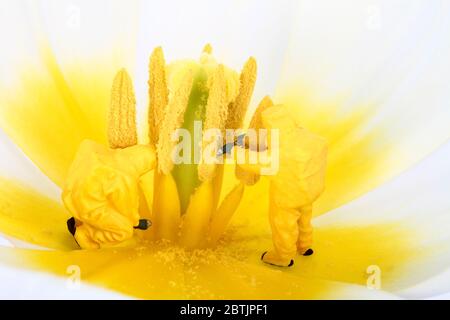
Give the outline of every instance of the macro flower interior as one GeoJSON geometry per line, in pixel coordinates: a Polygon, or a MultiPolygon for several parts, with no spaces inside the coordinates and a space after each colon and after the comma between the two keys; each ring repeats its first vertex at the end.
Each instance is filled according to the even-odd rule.
{"type": "MultiPolygon", "coordinates": [[[[443,0],[384,1],[324,0],[164,1],[0,0],[0,33],[3,45],[0,53],[0,298],[128,299],[432,299],[449,297],[450,157],[450,81],[450,4],[443,0]],[[171,131],[181,128],[193,133],[193,119],[200,119],[206,126],[247,130],[268,102],[289,109],[295,122],[328,142],[328,153],[324,192],[312,204],[313,256],[296,255],[295,264],[287,268],[262,263],[261,254],[273,246],[269,210],[273,190],[270,177],[261,176],[255,184],[243,184],[236,163],[187,165],[170,163],[171,131]],[[133,204],[141,217],[152,222],[148,230],[135,230],[130,243],[104,247],[77,239],[68,231],[67,222],[74,214],[68,209],[65,196],[74,172],[71,168],[86,139],[103,148],[118,149],[136,145],[151,146],[156,154],[155,167],[141,175],[133,204]]],[[[287,185],[283,192],[294,192],[287,185]]]]}

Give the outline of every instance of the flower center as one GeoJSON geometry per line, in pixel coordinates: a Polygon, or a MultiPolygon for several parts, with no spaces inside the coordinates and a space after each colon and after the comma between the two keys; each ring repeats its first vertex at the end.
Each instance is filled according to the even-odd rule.
{"type": "MultiPolygon", "coordinates": [[[[204,124],[206,114],[205,110],[209,92],[207,85],[207,74],[203,68],[198,68],[195,72],[194,80],[189,98],[189,101],[185,112],[183,124],[181,128],[187,130],[191,139],[189,144],[190,146],[189,158],[187,162],[175,165],[172,174],[176,183],[179,197],[181,214],[185,213],[187,209],[191,195],[193,194],[196,188],[201,184],[198,175],[198,166],[195,160],[199,157],[200,150],[199,146],[194,143],[193,139],[195,135],[195,123],[198,122],[204,124]]],[[[181,154],[181,158],[187,155],[181,154]]],[[[186,152],[186,150],[182,150],[181,152],[186,152]]]]}
{"type": "MultiPolygon", "coordinates": [[[[222,138],[225,129],[237,129],[241,127],[253,90],[256,78],[256,63],[252,57],[247,61],[240,76],[234,71],[216,62],[211,54],[211,46],[206,46],[199,62],[188,60],[175,62],[166,66],[161,47],[155,49],[150,59],[149,100],[149,127],[150,145],[143,149],[136,149],[137,140],[136,117],[136,102],[131,79],[124,69],[120,70],[113,81],[110,109],[108,117],[108,140],[111,149],[124,149],[126,154],[131,155],[127,150],[142,151],[144,155],[152,150],[156,153],[156,166],[154,174],[153,188],[147,186],[153,182],[147,180],[147,174],[141,176],[135,195],[126,194],[132,199],[140,198],[139,211],[140,217],[152,221],[152,227],[141,234],[151,239],[164,239],[176,242],[187,248],[198,248],[214,245],[224,232],[243,195],[244,183],[258,179],[241,175],[237,171],[237,176],[241,181],[219,202],[222,186],[223,164],[206,162],[203,151],[210,142],[202,130],[216,130],[222,138]],[[189,149],[183,149],[180,153],[189,152],[187,160],[180,163],[174,161],[174,155],[177,151],[177,144],[187,137],[176,136],[180,129],[188,133],[189,149]],[[195,140],[200,122],[200,142],[195,140]],[[147,204],[152,203],[151,211],[147,204]]],[[[96,239],[86,239],[86,243],[100,239],[116,241],[111,232],[89,224],[96,239]],[[97,235],[104,235],[98,239],[97,235]]],[[[126,163],[118,164],[118,158],[111,156],[110,163],[118,167],[128,167],[132,161],[137,161],[140,167],[146,167],[136,158],[123,158],[126,163]]],[[[127,228],[121,226],[125,233],[120,235],[120,239],[127,238],[127,228]]],[[[110,206],[114,210],[120,215],[120,209],[110,206]]],[[[118,170],[116,175],[123,173],[118,170]]]]}

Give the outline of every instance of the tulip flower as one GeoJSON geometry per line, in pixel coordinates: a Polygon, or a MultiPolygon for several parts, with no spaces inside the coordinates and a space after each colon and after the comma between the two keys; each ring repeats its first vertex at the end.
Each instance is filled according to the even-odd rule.
{"type": "Polygon", "coordinates": [[[329,299],[424,298],[446,296],[450,290],[448,230],[450,223],[450,158],[449,101],[450,5],[443,1],[297,1],[131,1],[4,1],[0,2],[0,130],[0,293],[1,297],[137,298],[160,299],[329,299]],[[297,256],[294,267],[282,269],[262,263],[259,257],[272,243],[268,218],[269,180],[262,176],[253,186],[243,185],[234,165],[174,164],[167,153],[173,145],[169,135],[175,129],[191,130],[196,117],[216,128],[248,128],[255,110],[266,95],[293,111],[298,123],[328,141],[329,147],[325,192],[314,205],[314,256],[297,256]],[[66,222],[71,216],[61,201],[61,193],[79,146],[87,139],[108,147],[111,142],[154,145],[158,153],[157,170],[141,178],[140,215],[152,217],[153,226],[147,231],[136,230],[139,241],[128,246],[81,250],[67,229],[66,222]],[[135,102],[136,135],[123,142],[108,129],[120,122],[108,121],[113,80],[124,67],[132,83],[135,102]],[[208,108],[208,99],[215,94],[222,109],[208,108]],[[191,99],[205,100],[204,114],[197,109],[191,99]],[[216,234],[211,238],[212,221],[221,215],[227,219],[216,221],[216,234]],[[227,124],[229,114],[239,114],[236,125],[227,124]],[[161,112],[164,105],[173,111],[171,120],[161,112]],[[243,96],[239,96],[247,83],[252,88],[243,96]],[[184,118],[179,117],[179,106],[184,108],[184,118]]]}

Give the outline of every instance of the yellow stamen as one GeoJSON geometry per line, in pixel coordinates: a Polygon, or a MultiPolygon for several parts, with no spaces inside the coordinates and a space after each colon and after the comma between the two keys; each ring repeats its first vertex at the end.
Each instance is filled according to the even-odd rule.
{"type": "Polygon", "coordinates": [[[114,78],[112,89],[108,121],[108,137],[110,148],[124,148],[138,144],[137,143],[136,114],[136,102],[131,79],[125,69],[121,69],[114,78]]]}
{"type": "Polygon", "coordinates": [[[248,186],[250,186],[254,185],[259,181],[260,177],[259,175],[249,172],[244,171],[241,167],[237,166],[235,168],[235,174],[236,178],[240,180],[243,183],[248,186]]]}
{"type": "Polygon", "coordinates": [[[165,64],[164,54],[161,47],[154,48],[154,50],[150,58],[149,71],[150,74],[149,79],[149,132],[151,143],[155,145],[158,141],[160,133],[160,126],[164,116],[164,111],[168,103],[169,94],[166,81],[165,64]]]}
{"type": "Polygon", "coordinates": [[[241,128],[246,112],[252,96],[256,80],[257,71],[257,67],[256,60],[251,56],[246,63],[241,73],[240,80],[240,84],[239,93],[234,102],[230,103],[228,114],[228,118],[226,128],[234,129],[241,128]]]}
{"type": "Polygon", "coordinates": [[[154,185],[153,212],[153,220],[157,238],[175,241],[178,235],[178,230],[180,222],[180,203],[176,184],[171,174],[166,175],[155,172],[154,185]]]}
{"type": "MultiPolygon", "coordinates": [[[[153,216],[152,205],[152,196],[154,188],[153,189],[154,180],[156,173],[153,175],[149,173],[142,176],[139,182],[139,202],[140,200],[139,208],[139,214],[142,219],[146,219],[154,222],[153,216]]],[[[136,231],[139,235],[145,238],[150,239],[154,239],[155,230],[154,226],[148,230],[143,231],[137,230],[136,231]]]]}
{"type": "Polygon", "coordinates": [[[188,207],[184,216],[184,220],[182,224],[180,240],[180,244],[190,249],[198,248],[205,244],[204,241],[207,235],[211,215],[213,208],[213,189],[211,180],[202,183],[191,197],[188,207]]]}
{"type": "Polygon", "coordinates": [[[225,123],[227,119],[227,108],[226,103],[227,99],[226,82],[224,69],[224,65],[219,65],[216,70],[213,76],[207,104],[206,108],[205,129],[218,128],[224,128],[225,123]]]}
{"type": "Polygon", "coordinates": [[[205,53],[209,54],[213,54],[212,53],[213,48],[212,48],[211,44],[207,43],[204,47],[202,51],[205,53]]]}
{"type": "MultiPolygon", "coordinates": [[[[226,81],[224,67],[223,65],[219,65],[212,77],[212,82],[206,108],[205,129],[223,129],[227,118],[227,102],[226,81]]],[[[200,181],[209,181],[214,177],[215,171],[215,164],[211,163],[205,163],[203,158],[198,167],[198,174],[200,181]]],[[[203,140],[203,150],[206,150],[208,145],[216,141],[211,141],[203,140]]],[[[213,155],[206,155],[209,157],[215,157],[217,151],[216,149],[213,155]]],[[[218,138],[215,136],[211,138],[218,138]]]]}
{"type": "Polygon", "coordinates": [[[169,174],[172,170],[174,166],[172,158],[172,154],[177,142],[172,136],[175,131],[180,128],[184,120],[184,116],[188,103],[193,82],[193,73],[189,70],[182,81],[181,85],[171,98],[169,103],[164,111],[164,117],[159,128],[159,140],[157,145],[158,161],[159,170],[165,174],[169,174]]]}
{"type": "Polygon", "coordinates": [[[222,164],[218,164],[216,170],[215,175],[213,179],[213,189],[214,187],[213,196],[213,208],[216,209],[218,205],[220,199],[224,173],[224,165],[222,164]]]}
{"type": "Polygon", "coordinates": [[[244,191],[244,186],[241,182],[229,192],[224,199],[212,218],[210,229],[209,238],[209,244],[214,245],[223,233],[228,225],[234,213],[237,209],[241,201],[244,191]]]}

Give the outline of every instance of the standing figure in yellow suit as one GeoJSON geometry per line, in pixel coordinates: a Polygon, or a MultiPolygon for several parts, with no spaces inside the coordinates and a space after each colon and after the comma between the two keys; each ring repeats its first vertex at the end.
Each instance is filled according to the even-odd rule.
{"type": "MultiPolygon", "coordinates": [[[[327,143],[323,138],[308,131],[297,124],[287,108],[277,105],[263,108],[259,114],[261,126],[267,130],[266,150],[262,151],[261,142],[259,142],[259,150],[251,147],[245,149],[247,159],[257,154],[250,155],[256,151],[259,155],[264,151],[272,161],[279,161],[278,171],[268,176],[270,180],[270,199],[269,218],[272,231],[273,249],[266,252],[262,255],[262,260],[269,264],[280,266],[292,266],[297,252],[303,255],[310,255],[314,252],[311,247],[313,229],[311,223],[313,203],[324,190],[327,152],[327,143]],[[279,139],[275,141],[272,129],[277,130],[279,139]],[[278,159],[273,158],[278,154],[278,159]]],[[[243,164],[238,163],[239,169],[247,175],[259,175],[264,167],[260,162],[253,164],[248,162],[243,164]]]]}

